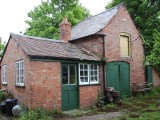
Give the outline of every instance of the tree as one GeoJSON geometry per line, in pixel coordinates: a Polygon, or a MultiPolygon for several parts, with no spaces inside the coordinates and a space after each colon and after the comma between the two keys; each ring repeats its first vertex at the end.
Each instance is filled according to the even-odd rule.
{"type": "Polygon", "coordinates": [[[5,43],[2,43],[2,38],[0,36],[0,59],[2,57],[2,53],[3,53],[5,47],[5,43]]]}
{"type": "Polygon", "coordinates": [[[127,8],[129,12],[130,13],[133,20],[140,33],[141,34],[143,35],[145,48],[146,52],[146,55],[150,55],[152,50],[153,50],[154,43],[157,38],[154,37],[155,31],[160,31],[160,0],[132,0],[134,1],[128,0],[112,0],[106,7],[106,8],[110,8],[116,5],[122,3],[120,2],[125,2],[127,8]]]}
{"type": "Polygon", "coordinates": [[[147,56],[147,61],[150,61],[152,64],[156,69],[159,73],[160,75],[160,31],[156,31],[154,34],[154,36],[153,36],[155,40],[152,51],[151,51],[150,55],[147,56]]]}
{"type": "Polygon", "coordinates": [[[66,16],[73,26],[90,15],[88,10],[82,6],[79,2],[79,0],[47,0],[47,2],[42,0],[41,5],[40,5],[36,7],[28,13],[28,17],[31,19],[25,21],[28,25],[29,27],[26,29],[25,34],[27,35],[43,37],[54,39],[58,39],[59,37],[59,25],[62,20],[64,16],[66,16]]]}

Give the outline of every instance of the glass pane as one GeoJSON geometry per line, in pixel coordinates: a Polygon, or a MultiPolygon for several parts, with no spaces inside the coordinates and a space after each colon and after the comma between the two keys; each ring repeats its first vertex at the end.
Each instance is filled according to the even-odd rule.
{"type": "Polygon", "coordinates": [[[82,77],[80,77],[80,81],[83,82],[84,82],[84,78],[82,77]]]}
{"type": "Polygon", "coordinates": [[[84,71],[84,75],[87,76],[88,76],[88,71],[84,71]]]}
{"type": "Polygon", "coordinates": [[[80,71],[80,76],[83,76],[83,71],[80,71]]]}
{"type": "Polygon", "coordinates": [[[94,74],[92,70],[91,73],[92,76],[94,74]]]}
{"type": "Polygon", "coordinates": [[[70,64],[70,84],[76,84],[76,65],[74,64],[70,64]]]}
{"type": "Polygon", "coordinates": [[[84,69],[87,70],[88,68],[88,66],[86,65],[84,65],[84,69]]]}
{"type": "Polygon", "coordinates": [[[24,79],[22,75],[20,78],[20,83],[23,83],[23,79],[24,79]]]}
{"type": "Polygon", "coordinates": [[[94,75],[97,75],[97,71],[94,71],[94,75]]]}
{"type": "Polygon", "coordinates": [[[85,82],[88,82],[88,77],[85,77],[85,82]]]}
{"type": "Polygon", "coordinates": [[[62,83],[64,84],[68,84],[68,65],[67,64],[63,64],[62,67],[62,83]]]}
{"type": "Polygon", "coordinates": [[[91,69],[93,70],[93,65],[91,65],[91,69]]]}
{"type": "Polygon", "coordinates": [[[83,66],[84,65],[80,64],[80,70],[83,70],[83,66]]]}

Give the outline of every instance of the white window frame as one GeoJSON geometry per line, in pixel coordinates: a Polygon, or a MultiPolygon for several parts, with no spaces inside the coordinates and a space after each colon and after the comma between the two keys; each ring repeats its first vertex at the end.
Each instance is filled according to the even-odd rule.
{"type": "Polygon", "coordinates": [[[83,64],[79,64],[79,83],[80,85],[84,85],[89,84],[89,68],[88,64],[83,64]],[[80,75],[81,69],[81,67],[80,69],[81,65],[83,65],[83,75],[84,73],[84,65],[87,65],[87,71],[88,75],[86,76],[82,76],[80,75]],[[81,81],[81,77],[88,77],[88,81],[87,82],[83,82],[81,81]]]}
{"type": "Polygon", "coordinates": [[[98,84],[99,82],[99,65],[94,64],[90,64],[90,84],[98,84]],[[97,77],[97,81],[95,80],[96,81],[91,81],[91,77],[97,77]],[[94,69],[92,70],[91,67],[92,65],[96,65],[97,70],[96,68],[96,70],[94,69]],[[93,70],[93,74],[94,73],[96,72],[96,76],[95,74],[92,75],[91,73],[93,70]]]}
{"type": "MultiPolygon", "coordinates": [[[[83,63],[81,63],[79,64],[79,85],[89,85],[89,84],[98,84],[99,83],[99,65],[96,64],[83,64],[83,63]],[[80,73],[82,71],[81,68],[80,69],[81,65],[83,65],[83,70],[84,70],[84,65],[87,65],[87,73],[89,74],[87,76],[88,77],[88,81],[87,82],[83,82],[81,81],[81,77],[86,77],[86,76],[81,76],[81,74],[80,73]],[[91,75],[91,72],[92,70],[91,70],[91,65],[96,65],[97,66],[97,70],[96,70],[97,71],[97,81],[91,81],[91,77],[94,77],[91,75]]],[[[96,76],[95,74],[94,76],[96,76]]],[[[83,71],[84,72],[84,71],[83,71]]],[[[84,73],[83,74],[84,74],[84,73]]]]}
{"type": "Polygon", "coordinates": [[[2,84],[7,84],[6,73],[6,66],[8,65],[2,65],[2,69],[1,74],[2,84]]]}
{"type": "Polygon", "coordinates": [[[24,86],[24,62],[25,61],[21,60],[16,62],[16,67],[15,65],[16,69],[16,86],[24,86]],[[23,71],[23,72],[22,73],[22,71],[23,71]]]}

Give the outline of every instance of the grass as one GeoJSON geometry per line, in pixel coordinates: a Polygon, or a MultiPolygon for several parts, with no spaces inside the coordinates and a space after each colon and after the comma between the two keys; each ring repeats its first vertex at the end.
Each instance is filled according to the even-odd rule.
{"type": "Polygon", "coordinates": [[[119,118],[114,119],[117,120],[160,120],[160,108],[158,108],[157,103],[159,103],[160,99],[160,88],[156,88],[154,89],[149,93],[143,94],[145,95],[141,94],[140,94],[135,97],[130,97],[132,98],[125,99],[122,101],[122,105],[119,108],[120,112],[121,110],[127,113],[123,116],[119,118]]]}

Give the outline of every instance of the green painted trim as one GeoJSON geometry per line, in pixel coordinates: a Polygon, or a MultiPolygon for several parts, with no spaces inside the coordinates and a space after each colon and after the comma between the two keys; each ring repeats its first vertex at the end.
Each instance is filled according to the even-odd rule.
{"type": "Polygon", "coordinates": [[[51,62],[58,62],[71,63],[91,63],[98,64],[102,64],[102,61],[94,61],[80,60],[60,60],[56,59],[58,60],[54,59],[49,59],[43,58],[45,59],[39,58],[30,58],[30,61],[38,61],[51,62]]]}

